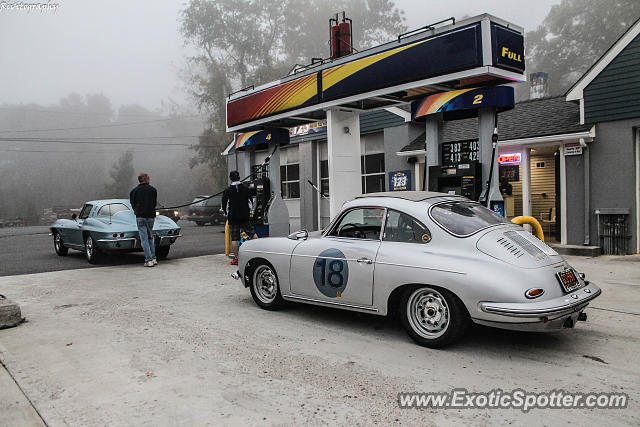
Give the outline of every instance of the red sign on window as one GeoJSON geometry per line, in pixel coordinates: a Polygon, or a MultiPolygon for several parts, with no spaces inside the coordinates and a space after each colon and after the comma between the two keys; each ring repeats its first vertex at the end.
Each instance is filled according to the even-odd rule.
{"type": "Polygon", "coordinates": [[[510,153],[508,154],[503,154],[499,155],[498,159],[498,163],[501,164],[510,164],[521,163],[521,153],[510,153]]]}

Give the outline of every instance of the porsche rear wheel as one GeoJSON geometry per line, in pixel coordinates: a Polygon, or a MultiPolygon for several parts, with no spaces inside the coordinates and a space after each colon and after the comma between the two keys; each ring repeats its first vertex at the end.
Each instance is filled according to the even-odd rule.
{"type": "Polygon", "coordinates": [[[404,293],[401,304],[402,322],[405,329],[411,338],[417,343],[423,346],[433,348],[441,348],[459,339],[465,332],[469,323],[469,316],[462,302],[452,293],[444,289],[437,289],[429,287],[421,287],[417,288],[410,288],[404,293]]]}
{"type": "Polygon", "coordinates": [[[58,256],[66,256],[68,253],[68,248],[64,246],[64,244],[60,235],[58,231],[54,231],[53,234],[54,247],[55,251],[58,256]]]}
{"type": "Polygon", "coordinates": [[[85,251],[88,262],[92,264],[95,264],[99,262],[101,255],[100,251],[91,235],[88,235],[85,240],[85,251]]]}
{"type": "Polygon", "coordinates": [[[268,310],[277,310],[283,305],[284,301],[280,293],[277,275],[272,265],[265,261],[257,263],[250,275],[251,282],[250,287],[251,293],[254,300],[261,308],[268,310]]]}

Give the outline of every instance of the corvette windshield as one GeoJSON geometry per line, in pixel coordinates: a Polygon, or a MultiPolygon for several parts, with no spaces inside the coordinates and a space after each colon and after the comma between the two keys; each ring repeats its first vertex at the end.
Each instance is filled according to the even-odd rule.
{"type": "Polygon", "coordinates": [[[432,218],[435,222],[446,230],[457,236],[468,236],[486,227],[494,225],[509,223],[505,218],[495,213],[478,203],[467,201],[456,201],[454,202],[447,202],[435,205],[430,212],[432,218]]]}

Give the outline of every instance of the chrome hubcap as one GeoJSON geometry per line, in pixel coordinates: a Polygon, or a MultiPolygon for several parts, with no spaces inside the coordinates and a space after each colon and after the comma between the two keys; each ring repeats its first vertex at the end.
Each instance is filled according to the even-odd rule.
{"type": "Polygon", "coordinates": [[[278,286],[277,279],[270,267],[262,265],[255,269],[253,280],[253,284],[256,294],[261,301],[265,303],[271,303],[276,298],[278,286]]]}
{"type": "Polygon", "coordinates": [[[423,337],[432,339],[440,336],[444,334],[449,327],[450,314],[448,306],[445,299],[438,291],[428,288],[423,288],[413,292],[409,299],[406,307],[409,321],[413,330],[423,337]]]}
{"type": "Polygon", "coordinates": [[[86,253],[88,258],[91,258],[93,250],[93,245],[91,237],[88,237],[86,243],[86,253]]]}
{"type": "Polygon", "coordinates": [[[61,247],[61,239],[59,235],[60,234],[55,234],[54,239],[54,243],[56,250],[58,250],[59,251],[61,247]]]}

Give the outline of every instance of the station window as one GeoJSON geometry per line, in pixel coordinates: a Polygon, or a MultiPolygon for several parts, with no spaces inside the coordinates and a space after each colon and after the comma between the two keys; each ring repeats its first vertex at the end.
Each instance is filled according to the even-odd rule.
{"type": "Polygon", "coordinates": [[[318,149],[319,167],[319,179],[320,183],[319,187],[321,192],[324,197],[329,197],[329,174],[328,167],[329,169],[328,158],[328,146],[326,141],[322,141],[317,144],[318,149]]]}
{"type": "Polygon", "coordinates": [[[328,197],[329,195],[329,179],[328,164],[328,160],[320,160],[320,176],[321,186],[320,188],[323,196],[328,197]]]}
{"type": "Polygon", "coordinates": [[[282,197],[284,199],[296,199],[300,198],[299,155],[298,147],[294,146],[281,151],[280,164],[280,174],[282,197]]]}
{"type": "Polygon", "coordinates": [[[363,194],[377,192],[385,191],[385,167],[383,137],[381,134],[364,135],[361,141],[361,160],[362,190],[363,194]]]}

